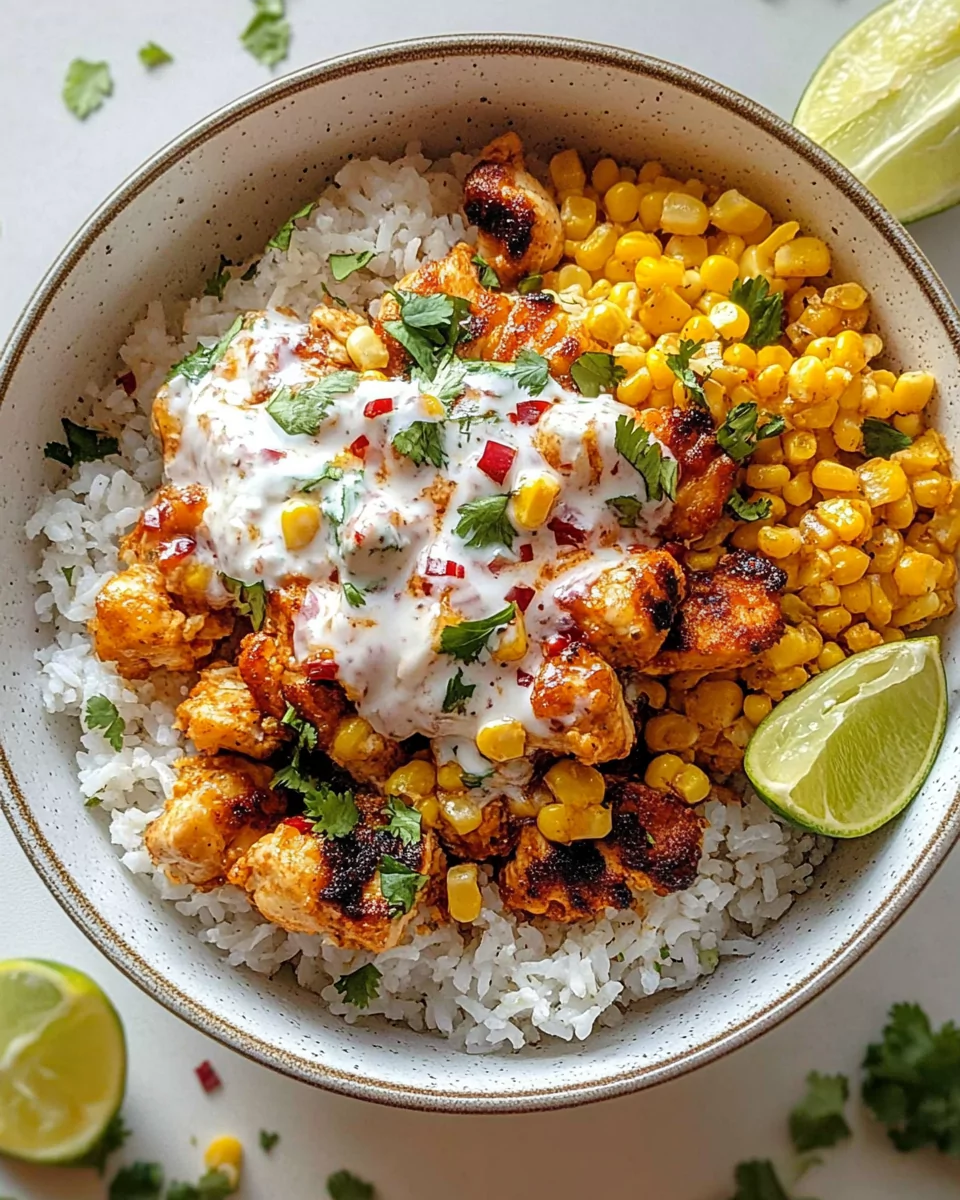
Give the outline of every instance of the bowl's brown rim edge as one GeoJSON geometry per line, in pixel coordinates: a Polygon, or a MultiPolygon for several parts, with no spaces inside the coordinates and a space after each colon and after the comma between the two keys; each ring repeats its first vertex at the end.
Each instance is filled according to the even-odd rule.
{"type": "MultiPolygon", "coordinates": [[[[960,790],[925,844],[886,900],[827,960],[770,1003],[724,1033],[660,1062],[594,1081],[555,1088],[476,1093],[393,1084],[324,1065],[271,1046],[203,1007],[156,972],[98,913],[63,864],[37,824],[0,743],[0,803],[26,855],[67,914],[126,977],[176,1015],[249,1058],[289,1076],[355,1098],[416,1109],[468,1113],[528,1112],[572,1106],[607,1099],[673,1079],[747,1044],[808,1003],[852,966],[905,910],[930,879],[960,831],[960,790]]],[[[785,121],[748,98],[691,70],[634,51],[572,39],[530,35],[476,34],[419,39],[357,51],[311,65],[239,97],[174,139],[123,182],[83,225],[41,280],[0,354],[0,405],[31,335],[58,292],[93,241],[128,204],[177,161],[239,119],[315,84],[398,63],[493,53],[571,59],[624,70],[670,83],[746,118],[805,159],[840,190],[885,237],[934,308],[960,358],[960,316],[939,276],[901,224],[838,162],[785,121]]]]}

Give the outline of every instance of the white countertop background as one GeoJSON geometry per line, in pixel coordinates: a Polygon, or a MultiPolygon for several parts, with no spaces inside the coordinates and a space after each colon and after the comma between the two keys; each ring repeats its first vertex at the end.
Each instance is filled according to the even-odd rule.
{"type": "MultiPolygon", "coordinates": [[[[174,1178],[197,1178],[203,1145],[216,1133],[235,1132],[248,1148],[242,1195],[247,1200],[313,1200],[329,1173],[344,1166],[377,1183],[379,1200],[606,1200],[727,1200],[735,1162],[752,1156],[789,1160],[785,1118],[810,1069],[847,1072],[854,1081],[865,1044],[878,1035],[891,1002],[919,1000],[937,1021],[960,1017],[960,935],[955,910],[960,861],[957,851],[883,943],[821,998],[761,1040],[682,1080],[620,1100],[556,1113],[470,1118],[406,1112],[340,1098],[280,1077],[199,1035],[140,992],[105,960],[48,895],[4,823],[0,822],[0,958],[25,955],[62,960],[87,971],[103,985],[121,1011],[129,1039],[130,1075],[125,1114],[135,1133],[125,1156],[161,1160],[174,1178]],[[208,1057],[224,1079],[221,1091],[206,1097],[192,1071],[208,1057]],[[262,1127],[279,1131],[283,1139],[268,1158],[256,1145],[262,1127]]],[[[53,258],[87,215],[145,158],[206,114],[271,77],[236,41],[252,10],[245,0],[0,0],[0,342],[53,258]],[[66,111],[59,96],[66,66],[75,56],[109,60],[117,89],[104,108],[82,125],[66,111]],[[149,38],[173,52],[176,63],[148,75],[135,54],[149,38]]],[[[619,44],[692,66],[789,117],[808,77],[836,39],[873,7],[872,0],[694,0],[668,6],[649,0],[490,0],[484,5],[367,1],[348,5],[288,0],[295,34],[288,69],[368,45],[435,33],[488,31],[552,33],[619,44]]],[[[825,1200],[940,1200],[960,1194],[960,1165],[931,1154],[897,1155],[855,1105],[855,1138],[804,1179],[798,1191],[825,1200]]],[[[1,1163],[0,1194],[19,1200],[99,1200],[106,1191],[91,1171],[30,1169],[1,1163]]],[[[960,207],[912,230],[956,296],[960,296],[960,207]]]]}

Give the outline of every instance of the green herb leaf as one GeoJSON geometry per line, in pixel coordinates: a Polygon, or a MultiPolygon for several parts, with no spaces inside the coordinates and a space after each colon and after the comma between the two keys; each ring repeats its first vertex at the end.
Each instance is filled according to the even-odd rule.
{"type": "Polygon", "coordinates": [[[162,1167],[157,1163],[137,1161],[121,1168],[111,1181],[108,1193],[109,1200],[160,1200],[164,1179],[162,1167]]]}
{"type": "Polygon", "coordinates": [[[295,389],[285,384],[278,387],[266,405],[266,411],[279,426],[289,435],[315,435],[336,397],[354,391],[359,383],[359,373],[351,370],[338,370],[322,377],[314,383],[295,389]]]}
{"type": "Polygon", "coordinates": [[[214,367],[224,356],[230,344],[243,326],[243,316],[237,316],[231,325],[214,346],[208,347],[200,345],[171,368],[167,376],[168,382],[178,375],[195,384],[214,367]]]}
{"type": "Polygon", "coordinates": [[[520,295],[526,295],[539,292],[542,288],[543,280],[542,274],[532,274],[524,277],[518,282],[517,290],[520,295]]]}
{"type": "Polygon", "coordinates": [[[342,588],[344,596],[350,606],[355,608],[364,607],[366,603],[363,590],[352,583],[348,581],[342,584],[342,588]]]}
{"type": "Polygon", "coordinates": [[[842,1074],[827,1076],[814,1071],[807,1076],[807,1092],[803,1099],[790,1113],[789,1126],[791,1137],[796,1151],[801,1154],[817,1149],[832,1146],[852,1134],[844,1115],[844,1108],[849,1094],[848,1079],[842,1074]]]}
{"type": "Polygon", "coordinates": [[[341,838],[347,836],[359,822],[359,811],[356,805],[353,791],[348,789],[340,794],[327,784],[321,782],[315,786],[310,785],[303,791],[305,815],[314,822],[314,830],[332,838],[341,838]]]}
{"type": "Polygon", "coordinates": [[[635,496],[625,495],[605,500],[606,506],[612,509],[617,515],[618,524],[625,528],[637,528],[644,501],[635,496]]]}
{"type": "Polygon", "coordinates": [[[473,256],[471,262],[478,267],[478,278],[481,286],[493,290],[497,290],[501,288],[501,284],[495,270],[489,265],[483,257],[478,254],[473,256]]]}
{"type": "Polygon", "coordinates": [[[286,711],[281,719],[281,724],[293,729],[297,734],[297,743],[298,749],[304,748],[310,750],[316,749],[317,741],[317,732],[314,725],[301,716],[293,706],[288,704],[286,711]]]}
{"type": "Polygon", "coordinates": [[[284,14],[285,9],[284,0],[254,0],[256,13],[242,33],[240,39],[243,46],[250,54],[265,66],[271,68],[287,57],[291,33],[291,28],[284,14]]]}
{"type": "Polygon", "coordinates": [[[416,466],[421,466],[428,461],[436,468],[442,468],[447,461],[444,445],[444,422],[418,420],[396,434],[392,440],[392,446],[400,454],[409,458],[416,466]]]}
{"type": "Polygon", "coordinates": [[[750,319],[748,331],[742,340],[755,349],[778,342],[782,333],[782,295],[778,293],[769,294],[769,281],[763,276],[757,276],[743,281],[735,280],[728,299],[745,310],[750,319]]]}
{"type": "Polygon", "coordinates": [[[266,590],[263,582],[248,584],[220,573],[219,578],[226,591],[232,596],[236,611],[241,615],[248,617],[254,630],[259,631],[263,624],[266,613],[266,590]]]}
{"type": "Polygon", "coordinates": [[[297,485],[297,490],[304,493],[308,493],[318,488],[320,484],[326,481],[341,481],[344,473],[342,468],[333,464],[329,463],[323,466],[319,475],[310,480],[305,481],[297,485]]]}
{"type": "Polygon", "coordinates": [[[372,1000],[378,999],[382,974],[373,963],[368,963],[352,972],[342,976],[334,982],[334,988],[343,997],[345,1001],[359,1009],[366,1009],[372,1000]]]}
{"type": "Polygon", "coordinates": [[[381,892],[391,910],[391,915],[410,912],[416,902],[419,890],[427,881],[428,877],[414,871],[404,863],[390,855],[383,854],[379,866],[381,892]]]}
{"type": "Polygon", "coordinates": [[[386,812],[390,819],[385,828],[387,832],[395,836],[405,845],[417,844],[421,839],[421,815],[416,809],[407,805],[399,796],[389,796],[387,800],[386,812]]]}
{"type": "Polygon", "coordinates": [[[477,685],[464,683],[462,669],[458,668],[457,672],[448,680],[442,705],[442,713],[456,712],[462,714],[466,713],[466,703],[473,696],[477,685]]]}
{"type": "Polygon", "coordinates": [[[441,293],[422,295],[401,289],[390,289],[400,307],[400,319],[385,322],[384,329],[407,350],[428,381],[432,380],[443,363],[447,362],[453,349],[468,334],[463,323],[469,312],[469,303],[466,299],[441,293]]]}
{"type": "Polygon", "coordinates": [[[222,1200],[236,1191],[236,1187],[222,1170],[212,1169],[204,1174],[196,1185],[180,1182],[172,1183],[166,1193],[166,1200],[222,1200]]]}
{"type": "Polygon", "coordinates": [[[459,506],[457,512],[461,518],[454,530],[455,534],[464,539],[468,547],[481,548],[501,544],[511,549],[517,532],[506,515],[511,493],[504,493],[479,498],[459,506]]]}
{"type": "Polygon", "coordinates": [[[84,802],[84,808],[92,808],[99,807],[103,801],[99,795],[95,795],[87,798],[84,802]]]}
{"type": "MultiPolygon", "coordinates": [[[[118,1112],[112,1117],[100,1138],[75,1165],[95,1168],[102,1177],[105,1170],[107,1160],[110,1155],[122,1147],[131,1134],[131,1130],[126,1126],[122,1115],[118,1112]]],[[[89,806],[88,800],[84,806],[89,806]]]]}
{"type": "Polygon", "coordinates": [[[675,459],[664,457],[660,444],[653,440],[649,432],[632,417],[622,415],[617,418],[615,429],[615,448],[645,480],[648,500],[660,500],[665,496],[672,500],[676,498],[678,465],[675,459]]]}
{"type": "Polygon", "coordinates": [[[493,771],[480,774],[461,772],[461,783],[464,788],[470,790],[477,789],[483,787],[486,781],[493,775],[493,771]]]}
{"type": "Polygon", "coordinates": [[[441,633],[440,644],[440,651],[468,664],[478,660],[482,652],[486,649],[489,638],[496,630],[509,624],[516,616],[516,605],[512,602],[503,609],[489,617],[445,626],[441,633]]]}
{"type": "Polygon", "coordinates": [[[66,444],[54,442],[47,443],[44,450],[44,456],[71,468],[80,462],[97,461],[119,452],[119,444],[117,438],[102,434],[97,430],[79,425],[63,417],[61,423],[66,439],[66,444]]]}
{"type": "Polygon", "coordinates": [[[122,748],[125,723],[114,703],[101,694],[88,699],[85,712],[85,721],[87,729],[100,729],[111,747],[118,753],[122,748]]]}
{"type": "Polygon", "coordinates": [[[374,1189],[372,1185],[360,1179],[348,1171],[342,1170],[330,1175],[326,1182],[327,1191],[332,1200],[373,1200],[374,1194],[374,1189]]]}
{"type": "Polygon", "coordinates": [[[776,436],[783,432],[786,426],[783,416],[774,415],[762,426],[758,429],[759,409],[754,401],[738,403],[730,412],[724,422],[717,430],[717,442],[726,453],[737,462],[741,462],[751,454],[759,441],[776,436]]]}
{"type": "Polygon", "coordinates": [[[280,1140],[280,1136],[279,1132],[265,1130],[261,1129],[258,1136],[259,1145],[265,1153],[270,1153],[280,1140]]]}
{"type": "Polygon", "coordinates": [[[537,396],[541,394],[549,379],[549,363],[547,359],[535,351],[528,349],[523,349],[518,354],[511,373],[518,386],[524,389],[532,396],[537,396]]]}
{"type": "Polygon", "coordinates": [[[78,58],[69,64],[62,91],[62,97],[67,108],[82,121],[103,105],[105,99],[113,93],[113,83],[108,64],[104,62],[91,62],[78,58]]]}
{"type": "Polygon", "coordinates": [[[960,1029],[950,1021],[936,1031],[920,1005],[900,1003],[892,1007],[880,1042],[868,1046],[863,1066],[865,1075],[862,1091],[864,1103],[887,1129],[889,1138],[898,1150],[906,1152],[928,1145],[954,1157],[960,1156],[960,1029]]]}
{"type": "Polygon", "coordinates": [[[880,457],[888,459],[895,453],[905,449],[912,444],[912,439],[895,428],[892,424],[876,418],[866,417],[860,426],[863,437],[863,453],[867,458],[880,457]]]}
{"type": "Polygon", "coordinates": [[[438,330],[443,343],[446,342],[458,308],[457,301],[462,299],[443,293],[422,294],[392,288],[392,293],[400,304],[403,324],[410,328],[438,330]]]}
{"type": "Polygon", "coordinates": [[[334,279],[339,282],[343,281],[356,271],[362,269],[376,256],[373,250],[351,253],[333,253],[329,255],[328,262],[334,279]]]}
{"type": "Polygon", "coordinates": [[[735,1169],[735,1180],[737,1190],[732,1200],[791,1200],[779,1180],[772,1162],[768,1160],[754,1160],[738,1164],[735,1169]]]}
{"type": "Polygon", "coordinates": [[[571,377],[583,395],[592,398],[599,396],[601,392],[612,392],[619,381],[626,377],[626,371],[616,363],[612,354],[600,352],[585,352],[578,357],[571,366],[571,377]]]}
{"type": "Polygon", "coordinates": [[[682,339],[679,343],[677,354],[666,355],[666,364],[685,387],[688,397],[700,407],[706,408],[707,404],[700,377],[695,373],[691,365],[691,360],[704,344],[703,339],[696,341],[682,339]]]}
{"type": "Polygon", "coordinates": [[[67,567],[62,567],[61,572],[69,586],[72,586],[73,582],[73,578],[76,568],[75,566],[69,566],[67,567]]]}
{"type": "Polygon", "coordinates": [[[284,252],[288,251],[295,226],[295,222],[310,215],[316,206],[316,201],[310,201],[284,222],[266,245],[267,249],[277,249],[284,252]]]}
{"type": "Polygon", "coordinates": [[[431,379],[417,366],[410,375],[426,385],[427,392],[441,400],[454,399],[462,394],[467,368],[464,362],[450,351],[439,362],[431,379]]]}
{"type": "Polygon", "coordinates": [[[772,501],[767,497],[763,497],[755,501],[748,501],[739,491],[733,490],[727,500],[726,505],[732,515],[740,520],[749,522],[768,519],[772,510],[772,501]]]}
{"type": "Polygon", "coordinates": [[[221,253],[217,270],[206,282],[204,290],[205,295],[215,296],[218,300],[222,300],[226,286],[230,281],[231,275],[224,269],[232,264],[230,260],[221,253]]]}
{"type": "Polygon", "coordinates": [[[173,61],[173,57],[170,53],[153,41],[150,41],[139,49],[138,56],[141,62],[147,69],[151,70],[173,61]]]}

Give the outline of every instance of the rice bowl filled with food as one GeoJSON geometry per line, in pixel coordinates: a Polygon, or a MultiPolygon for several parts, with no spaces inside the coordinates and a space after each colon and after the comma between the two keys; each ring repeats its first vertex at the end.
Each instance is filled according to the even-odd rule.
{"type": "Polygon", "coordinates": [[[45,498],[28,532],[45,540],[37,611],[57,632],[40,656],[45,705],[81,718],[80,788],[131,872],[150,880],[229,962],[269,975],[288,963],[301,985],[350,1022],[380,1013],[479,1052],[586,1036],[653,992],[689,987],[727,955],[742,955],[809,885],[836,837],[866,830],[867,821],[807,804],[803,821],[771,781],[760,799],[742,772],[747,745],[780,737],[776,715],[845,663],[886,661],[884,649],[953,610],[960,506],[944,441],[923,416],[936,382],[922,368],[897,374],[873,365],[884,349],[861,284],[832,277],[830,247],[728,186],[674,178],[660,162],[584,164],[572,148],[538,164],[508,132],[473,156],[350,161],[327,191],[278,230],[261,259],[218,265],[202,296],[177,313],[153,304],[123,347],[116,380],[90,391],[90,426],[64,422],[65,440],[47,449],[74,474],[45,498]]]}

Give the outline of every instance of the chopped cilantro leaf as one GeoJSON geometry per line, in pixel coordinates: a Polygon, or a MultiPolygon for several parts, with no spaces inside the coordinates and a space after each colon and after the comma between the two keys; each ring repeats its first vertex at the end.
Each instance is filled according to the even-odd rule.
{"type": "Polygon", "coordinates": [[[440,651],[468,664],[477,660],[482,652],[486,649],[489,638],[497,629],[505,626],[513,620],[516,614],[516,605],[512,602],[502,610],[488,617],[445,626],[441,633],[440,644],[440,651]]]}
{"type": "Polygon", "coordinates": [[[359,373],[351,370],[338,370],[322,377],[315,382],[297,389],[282,385],[274,392],[266,406],[266,411],[279,426],[289,435],[315,435],[335,398],[353,391],[359,382],[359,373]]]}
{"type": "Polygon", "coordinates": [[[887,459],[897,452],[905,449],[912,444],[912,439],[895,428],[892,424],[876,418],[866,417],[860,426],[863,437],[863,453],[867,458],[880,457],[887,459]]]}
{"type": "Polygon", "coordinates": [[[329,1176],[326,1182],[326,1188],[331,1200],[373,1200],[374,1194],[374,1189],[372,1185],[360,1179],[347,1170],[341,1170],[329,1176]]]}
{"type": "Polygon", "coordinates": [[[195,384],[216,365],[224,356],[229,346],[242,327],[244,317],[238,316],[214,346],[208,347],[200,345],[171,368],[167,376],[168,382],[178,375],[195,384]]]}
{"type": "Polygon", "coordinates": [[[778,293],[769,294],[769,281],[763,276],[757,276],[743,281],[735,280],[729,295],[729,300],[744,309],[750,319],[748,330],[742,341],[755,349],[777,342],[782,334],[782,295],[778,293]]]}
{"type": "Polygon", "coordinates": [[[239,614],[248,617],[254,630],[259,631],[263,624],[266,613],[266,590],[263,582],[248,584],[220,573],[219,578],[226,591],[230,594],[234,601],[234,607],[239,614]]]}
{"type": "Polygon", "coordinates": [[[676,460],[664,457],[660,444],[653,440],[649,432],[632,417],[622,415],[617,418],[615,429],[615,448],[645,480],[648,500],[660,500],[665,496],[672,500],[676,498],[676,492],[678,468],[676,460]]]}
{"type": "Polygon", "coordinates": [[[314,725],[301,716],[293,706],[288,704],[286,711],[281,719],[281,724],[294,730],[297,734],[297,746],[299,750],[305,748],[309,750],[315,749],[317,744],[317,732],[314,725]]]}
{"type": "Polygon", "coordinates": [[[315,490],[322,483],[326,481],[340,481],[343,477],[343,468],[327,462],[321,470],[320,474],[312,479],[303,482],[298,485],[298,491],[306,493],[315,490]]]}
{"type": "Polygon", "coordinates": [[[625,378],[626,372],[622,367],[618,366],[611,354],[591,351],[581,354],[571,366],[571,376],[582,394],[587,397],[592,398],[599,396],[601,392],[612,392],[618,382],[625,378]]]}
{"type": "Polygon", "coordinates": [[[730,412],[724,422],[717,430],[717,442],[724,451],[737,462],[741,462],[753,452],[758,441],[779,435],[786,428],[784,418],[775,414],[758,429],[759,410],[755,402],[750,401],[737,404],[730,412]]]}
{"type": "Polygon", "coordinates": [[[466,713],[466,704],[476,690],[476,684],[464,684],[462,669],[458,668],[457,672],[448,680],[442,705],[443,713],[456,712],[462,714],[466,713]]]}
{"type": "Polygon", "coordinates": [[[84,802],[84,808],[94,808],[100,806],[103,802],[101,797],[99,795],[95,795],[87,798],[84,802]]]}
{"type": "Polygon", "coordinates": [[[849,1093],[848,1080],[841,1074],[827,1076],[814,1071],[807,1076],[807,1092],[803,1099],[789,1114],[790,1134],[796,1151],[802,1154],[816,1149],[829,1147],[850,1136],[851,1132],[844,1115],[844,1109],[849,1093]]]}
{"type": "Polygon", "coordinates": [[[428,461],[436,468],[442,468],[446,462],[443,422],[437,422],[418,420],[396,434],[392,440],[392,446],[400,454],[409,458],[415,465],[420,466],[428,461]]]}
{"type": "Polygon", "coordinates": [[[258,1136],[259,1145],[265,1153],[270,1153],[280,1140],[280,1136],[279,1132],[265,1130],[261,1129],[258,1136]]]}
{"type": "Polygon", "coordinates": [[[230,281],[231,275],[224,269],[232,264],[230,259],[221,254],[216,272],[206,282],[204,290],[205,295],[215,296],[218,300],[222,300],[226,286],[230,281]]]}
{"type": "Polygon", "coordinates": [[[524,389],[532,396],[537,396],[541,394],[549,380],[549,362],[545,357],[530,349],[523,349],[518,354],[512,369],[512,374],[518,386],[524,389]]]}
{"type": "Polygon", "coordinates": [[[383,854],[379,866],[381,894],[391,908],[391,915],[409,912],[416,902],[419,890],[427,881],[427,876],[417,873],[404,863],[390,855],[383,854]]]}
{"type": "Polygon", "coordinates": [[[114,703],[102,695],[97,695],[88,700],[85,711],[85,722],[88,729],[100,729],[115,752],[122,750],[125,722],[114,703]]]}
{"type": "Polygon", "coordinates": [[[438,293],[424,295],[400,289],[391,289],[390,293],[400,305],[400,319],[384,322],[384,329],[407,350],[427,380],[433,380],[440,366],[448,360],[453,348],[467,335],[463,323],[469,314],[469,302],[464,298],[438,293]]]}
{"type": "Polygon", "coordinates": [[[517,288],[518,294],[522,295],[526,295],[539,292],[542,287],[543,282],[543,278],[542,274],[532,274],[522,278],[518,283],[517,288]]]}
{"type": "Polygon", "coordinates": [[[454,399],[462,394],[467,368],[465,363],[451,352],[440,358],[433,375],[430,379],[418,366],[411,373],[411,377],[427,385],[426,392],[441,400],[454,399]]]}
{"type": "MultiPolygon", "coordinates": [[[[131,1130],[125,1125],[122,1115],[118,1112],[112,1117],[100,1138],[76,1165],[96,1168],[100,1176],[104,1174],[107,1160],[110,1155],[122,1147],[131,1134],[131,1130]]],[[[84,806],[90,806],[89,799],[84,806]]],[[[99,799],[95,797],[90,799],[99,799]]]]}
{"type": "Polygon", "coordinates": [[[493,290],[500,289],[501,285],[495,270],[489,265],[483,257],[478,254],[473,256],[471,262],[478,267],[478,278],[481,286],[493,290]]]}
{"type": "Polygon", "coordinates": [[[750,501],[743,497],[739,491],[733,490],[727,500],[726,506],[734,516],[740,520],[749,522],[768,519],[772,510],[772,501],[767,497],[763,497],[755,501],[750,501]]]}
{"type": "Polygon", "coordinates": [[[462,785],[465,789],[472,790],[483,787],[484,783],[492,776],[493,772],[492,771],[481,774],[464,772],[461,773],[461,781],[462,785]]]}
{"type": "Polygon", "coordinates": [[[309,216],[316,206],[316,201],[310,201],[288,218],[266,244],[266,249],[276,249],[286,252],[289,248],[296,221],[309,216]]]}
{"type": "Polygon", "coordinates": [[[735,1169],[735,1181],[737,1190],[732,1200],[791,1200],[778,1178],[771,1160],[754,1160],[738,1164],[735,1169]]]}
{"type": "Polygon", "coordinates": [[[385,828],[387,832],[393,834],[405,845],[415,844],[421,840],[421,814],[414,808],[408,805],[398,796],[388,796],[387,801],[386,812],[390,819],[385,828]]]}
{"type": "Polygon", "coordinates": [[[605,504],[615,512],[619,526],[626,528],[636,528],[644,502],[636,496],[623,495],[606,500],[605,504]]]}
{"type": "Polygon", "coordinates": [[[349,789],[339,793],[327,784],[321,783],[315,786],[310,785],[303,793],[305,813],[313,822],[315,830],[331,838],[341,838],[347,836],[359,822],[359,812],[356,805],[353,792],[349,789]]]}
{"type": "Polygon", "coordinates": [[[374,251],[369,250],[355,253],[333,253],[329,255],[328,260],[332,275],[337,282],[341,282],[346,279],[352,274],[366,266],[375,255],[374,251]]]}
{"type": "Polygon", "coordinates": [[[357,608],[365,606],[366,602],[363,590],[351,582],[347,581],[342,584],[342,588],[344,596],[350,606],[357,608]]]}
{"type": "Polygon", "coordinates": [[[162,1192],[164,1179],[162,1167],[157,1163],[137,1161],[121,1168],[111,1181],[108,1193],[109,1200],[159,1200],[162,1192]]]}
{"type": "Polygon", "coordinates": [[[455,535],[464,539],[468,547],[481,548],[501,544],[511,549],[517,532],[506,514],[511,493],[504,493],[479,498],[459,506],[457,512],[461,518],[454,530],[455,535]]]}
{"type": "Polygon", "coordinates": [[[119,453],[119,441],[114,437],[102,434],[97,430],[79,425],[63,417],[61,423],[67,443],[50,442],[45,447],[43,456],[73,468],[77,463],[100,460],[109,455],[119,453]]]}
{"type": "Polygon", "coordinates": [[[202,1176],[196,1185],[185,1183],[172,1183],[166,1193],[165,1200],[222,1200],[236,1191],[236,1184],[232,1182],[225,1172],[217,1169],[210,1169],[202,1176]]]}
{"type": "Polygon", "coordinates": [[[138,56],[141,62],[147,69],[151,70],[173,61],[173,57],[170,53],[153,41],[149,41],[139,49],[138,56]]]}
{"type": "Polygon", "coordinates": [[[685,387],[688,397],[700,407],[706,407],[706,398],[703,391],[702,382],[691,366],[691,361],[704,344],[703,340],[694,341],[683,338],[679,343],[677,354],[666,355],[666,363],[669,368],[685,387]]]}
{"type": "Polygon", "coordinates": [[[72,586],[73,578],[76,568],[75,566],[70,566],[66,567],[62,567],[61,572],[69,586],[72,586]]]}
{"type": "Polygon", "coordinates": [[[334,988],[343,997],[345,1001],[359,1009],[366,1009],[371,1001],[378,998],[382,974],[373,963],[368,963],[352,972],[342,976],[334,982],[334,988]]]}
{"type": "Polygon", "coordinates": [[[113,83],[108,64],[104,62],[91,62],[78,58],[69,64],[62,91],[62,97],[66,106],[74,115],[83,120],[103,105],[105,99],[113,93],[113,83]]]}
{"type": "Polygon", "coordinates": [[[265,66],[272,68],[287,57],[291,35],[290,23],[285,19],[285,7],[284,0],[254,0],[256,12],[240,36],[241,43],[250,54],[265,66]]]}

